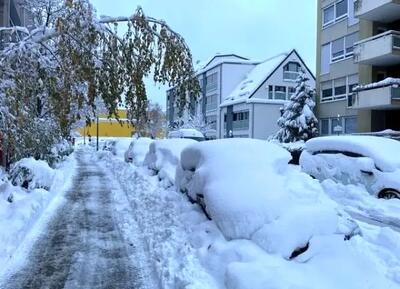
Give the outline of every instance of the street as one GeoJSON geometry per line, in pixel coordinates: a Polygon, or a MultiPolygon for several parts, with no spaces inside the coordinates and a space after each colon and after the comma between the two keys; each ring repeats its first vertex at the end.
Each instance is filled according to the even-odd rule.
{"type": "Polygon", "coordinates": [[[0,287],[12,289],[21,288],[109,288],[143,288],[142,273],[134,264],[136,250],[141,250],[125,240],[118,223],[118,217],[113,207],[112,191],[108,177],[96,163],[90,160],[89,152],[78,151],[76,155],[78,162],[78,170],[71,189],[66,195],[67,203],[58,209],[54,218],[50,221],[47,231],[43,233],[34,246],[25,265],[10,276],[0,287]]]}

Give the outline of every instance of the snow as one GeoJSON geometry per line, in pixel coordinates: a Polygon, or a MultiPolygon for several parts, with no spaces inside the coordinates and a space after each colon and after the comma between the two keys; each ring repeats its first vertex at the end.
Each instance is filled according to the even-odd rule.
{"type": "Polygon", "coordinates": [[[198,63],[194,64],[194,69],[196,73],[196,75],[199,75],[219,65],[227,62],[231,63],[231,62],[239,64],[251,64],[255,65],[261,63],[258,61],[252,61],[234,54],[216,54],[216,55],[204,61],[199,61],[198,63]]]}
{"type": "Polygon", "coordinates": [[[252,69],[246,77],[225,100],[227,102],[223,102],[222,105],[226,105],[232,101],[236,100],[250,97],[265,80],[282,61],[287,57],[288,53],[283,53],[268,59],[259,64],[252,69]]]}
{"type": "MultiPolygon", "coordinates": [[[[4,173],[1,175],[0,186],[0,264],[4,265],[3,269],[8,260],[12,259],[16,251],[27,235],[45,212],[47,207],[57,201],[62,194],[68,189],[75,171],[76,164],[75,155],[73,154],[60,163],[56,169],[51,169],[45,162],[32,159],[23,159],[16,164],[14,168],[22,166],[31,169],[32,182],[30,182],[28,189],[24,189],[19,186],[14,186],[4,173]]],[[[17,180],[16,184],[20,184],[17,180]]]]}
{"type": "MultiPolygon", "coordinates": [[[[156,176],[150,176],[144,167],[131,166],[110,155],[103,162],[115,176],[128,197],[130,206],[135,209],[134,217],[152,260],[155,260],[155,266],[160,282],[160,288],[174,289],[179,288],[212,289],[216,288],[237,289],[335,289],[339,288],[354,289],[363,289],[400,288],[399,235],[390,229],[360,223],[362,234],[353,236],[350,240],[344,241],[341,234],[315,234],[309,239],[309,250],[291,260],[282,258],[281,254],[272,253],[250,239],[228,239],[219,228],[215,219],[208,221],[197,205],[193,205],[172,187],[166,189],[156,176]]],[[[199,169],[191,174],[207,175],[207,170],[219,171],[216,177],[209,176],[207,185],[203,184],[208,190],[216,191],[219,182],[218,178],[231,175],[230,180],[224,178],[219,181],[225,183],[222,195],[228,196],[235,195],[234,187],[240,181],[247,184],[246,196],[242,199],[244,205],[248,204],[248,196],[253,195],[252,190],[257,187],[269,188],[274,183],[279,183],[291,169],[283,167],[289,158],[288,152],[271,144],[264,146],[260,145],[263,149],[274,147],[270,152],[269,166],[264,163],[266,158],[262,153],[255,154],[255,146],[251,141],[245,150],[242,145],[219,146],[218,141],[193,144],[182,153],[183,162],[185,151],[192,151],[195,159],[187,162],[188,168],[194,168],[195,164],[200,164],[199,169]],[[259,174],[254,168],[248,173],[250,165],[243,160],[242,154],[251,155],[257,168],[261,171],[268,166],[270,171],[259,174]],[[269,173],[278,170],[284,176],[269,173]],[[232,163],[237,167],[238,162],[241,168],[232,169],[232,163]],[[225,154],[224,149],[231,152],[225,154]],[[223,158],[225,164],[220,164],[223,158]],[[238,174],[232,175],[233,170],[238,174]]],[[[288,183],[288,187],[296,187],[289,193],[283,193],[283,199],[288,194],[293,195],[296,190],[300,196],[295,196],[298,205],[291,207],[290,203],[281,210],[283,220],[277,218],[272,221],[277,226],[264,226],[272,235],[269,239],[276,239],[284,243],[282,247],[289,246],[293,239],[303,238],[311,230],[329,230],[332,215],[319,212],[334,206],[322,197],[328,206],[321,206],[319,202],[308,203],[308,196],[320,192],[318,183],[298,172],[293,174],[304,184],[288,183]],[[320,217],[324,217],[323,222],[328,222],[326,228],[318,228],[320,217]],[[301,211],[309,204],[310,210],[301,211]],[[300,213],[301,219],[293,218],[300,213]]],[[[225,206],[231,206],[231,200],[225,197],[225,206]]],[[[279,247],[279,241],[272,245],[279,247]]]]}
{"type": "Polygon", "coordinates": [[[204,135],[199,131],[195,129],[186,128],[182,128],[180,129],[175,131],[171,131],[168,135],[169,138],[197,138],[204,139],[204,135]]]}
{"type": "Polygon", "coordinates": [[[327,198],[318,182],[288,164],[291,158],[287,151],[275,144],[259,140],[247,139],[226,139],[195,144],[183,150],[181,157],[181,166],[177,169],[176,180],[177,189],[187,193],[194,200],[203,195],[205,204],[208,213],[228,239],[250,239],[266,251],[272,254],[277,254],[288,259],[296,249],[304,247],[312,237],[317,236],[340,234],[344,235],[351,234],[355,227],[350,221],[339,216],[334,203],[327,198]]]}
{"type": "Polygon", "coordinates": [[[154,140],[149,138],[141,137],[133,140],[130,145],[128,149],[125,153],[125,161],[129,161],[132,160],[135,165],[140,166],[143,164],[146,155],[149,150],[150,143],[151,144],[154,140]]]}
{"type": "Polygon", "coordinates": [[[11,176],[11,181],[14,186],[22,186],[25,181],[29,182],[27,189],[30,190],[43,188],[44,189],[49,189],[53,182],[55,174],[54,170],[44,161],[40,160],[36,160],[33,158],[24,158],[19,161],[12,166],[10,174],[11,176]]]}
{"type": "Polygon", "coordinates": [[[322,151],[338,151],[354,153],[373,159],[377,167],[381,170],[391,172],[400,168],[400,153],[399,155],[400,144],[398,141],[380,137],[370,136],[357,136],[353,135],[351,136],[347,135],[345,136],[330,136],[314,138],[306,142],[306,148],[310,153],[322,151]]]}
{"type": "Polygon", "coordinates": [[[197,142],[195,140],[187,139],[164,139],[154,141],[150,146],[149,150],[145,157],[143,164],[153,171],[163,182],[166,187],[170,186],[174,184],[175,175],[175,171],[178,164],[179,164],[181,152],[182,152],[184,148],[197,142]]]}
{"type": "Polygon", "coordinates": [[[392,78],[390,77],[378,82],[372,83],[365,85],[359,85],[354,88],[353,91],[359,91],[372,89],[376,88],[387,87],[387,86],[398,87],[400,86],[400,79],[398,78],[392,78]]]}

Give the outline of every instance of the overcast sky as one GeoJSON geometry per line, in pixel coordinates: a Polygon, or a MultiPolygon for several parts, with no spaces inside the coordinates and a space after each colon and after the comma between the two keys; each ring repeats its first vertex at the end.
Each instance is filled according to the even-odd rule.
{"type": "MultiPolygon", "coordinates": [[[[191,49],[194,61],[207,59],[216,53],[235,53],[256,60],[262,60],[289,50],[296,48],[312,71],[315,72],[316,30],[316,0],[91,0],[99,15],[124,16],[133,14],[137,6],[141,6],[146,14],[156,18],[165,20],[172,28],[183,36],[191,49]]],[[[165,88],[157,88],[149,81],[148,88],[149,98],[165,107],[165,88]]]]}

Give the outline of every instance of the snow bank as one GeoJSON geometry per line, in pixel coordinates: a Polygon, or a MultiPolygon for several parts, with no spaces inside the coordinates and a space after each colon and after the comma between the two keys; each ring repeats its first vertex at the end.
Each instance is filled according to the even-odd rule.
{"type": "Polygon", "coordinates": [[[64,161],[58,164],[56,169],[51,169],[45,162],[32,159],[24,159],[20,161],[14,166],[13,171],[20,169],[18,173],[14,174],[13,183],[9,181],[6,175],[2,173],[0,179],[0,264],[5,265],[8,259],[12,258],[15,251],[42,215],[54,197],[58,196],[68,188],[75,172],[76,162],[74,153],[64,161]],[[30,180],[26,190],[22,186],[25,180],[30,180]],[[22,172],[27,172],[26,168],[30,172],[25,176],[22,172]]]}
{"type": "Polygon", "coordinates": [[[347,135],[345,136],[330,136],[314,138],[306,142],[306,148],[308,152],[331,151],[337,151],[348,152],[363,155],[361,156],[372,158],[379,169],[390,172],[400,168],[400,154],[398,153],[400,149],[400,142],[390,139],[380,137],[352,135],[352,136],[347,135]]]}
{"type": "Polygon", "coordinates": [[[162,181],[163,180],[164,185],[168,187],[174,184],[176,167],[178,166],[180,158],[181,153],[183,149],[190,145],[197,143],[196,141],[189,139],[165,139],[161,140],[157,140],[150,144],[149,150],[145,157],[143,164],[156,173],[162,181]]]}
{"type": "Polygon", "coordinates": [[[146,155],[149,150],[150,144],[154,141],[153,139],[141,137],[142,138],[135,139],[132,141],[128,149],[125,153],[125,161],[129,161],[127,162],[133,161],[133,163],[137,166],[141,166],[143,163],[146,155]]]}
{"type": "MultiPolygon", "coordinates": [[[[230,289],[333,289],[343,288],[348,289],[389,289],[400,288],[399,267],[399,236],[390,230],[363,226],[363,234],[355,236],[346,242],[341,235],[314,235],[310,240],[310,248],[303,254],[289,261],[276,254],[269,254],[250,240],[227,240],[221,232],[214,221],[207,220],[197,206],[190,204],[184,196],[170,188],[165,190],[155,176],[148,176],[144,169],[126,164],[108,154],[108,158],[104,163],[115,176],[123,188],[134,211],[133,215],[138,225],[138,230],[131,231],[132,235],[139,234],[148,245],[148,252],[155,265],[162,288],[171,289],[180,288],[203,289],[225,288],[230,289]]],[[[306,227],[313,223],[317,223],[320,216],[316,215],[306,227]]],[[[286,231],[286,238],[290,239],[293,233],[286,231]]],[[[209,164],[204,157],[199,155],[199,160],[209,164]]],[[[241,178],[243,182],[248,173],[244,173],[241,178]]],[[[249,190],[256,185],[249,184],[249,190]]],[[[127,215],[127,222],[133,220],[127,215]]],[[[126,200],[121,200],[121,204],[126,204],[126,200]]],[[[243,172],[248,168],[245,164],[243,172]]],[[[287,159],[287,153],[282,154],[287,159]]],[[[269,180],[269,175],[263,177],[269,180]]],[[[295,219],[293,226],[298,223],[295,219]]],[[[141,260],[136,261],[141,264],[141,260]]]]}
{"type": "Polygon", "coordinates": [[[30,190],[42,188],[42,189],[49,190],[53,182],[55,171],[44,161],[40,160],[36,160],[33,158],[26,158],[22,159],[13,165],[10,172],[10,177],[12,185],[17,186],[23,187],[26,189],[30,190]]]}
{"type": "Polygon", "coordinates": [[[253,139],[225,139],[194,144],[183,150],[181,157],[181,164],[177,171],[176,178],[176,184],[179,190],[186,192],[193,200],[204,196],[206,210],[224,234],[229,239],[251,239],[268,252],[280,255],[288,259],[296,249],[303,248],[315,236],[320,236],[338,234],[351,234],[356,228],[355,224],[349,219],[340,217],[334,203],[326,197],[319,183],[295,168],[288,165],[291,157],[287,151],[275,144],[253,139]]]}

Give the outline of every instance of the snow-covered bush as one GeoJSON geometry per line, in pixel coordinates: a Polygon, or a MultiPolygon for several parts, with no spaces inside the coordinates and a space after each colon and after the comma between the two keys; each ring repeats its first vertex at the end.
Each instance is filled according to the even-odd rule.
{"type": "Polygon", "coordinates": [[[251,239],[269,253],[276,253],[286,258],[293,257],[310,247],[310,242],[314,237],[340,235],[344,238],[353,234],[357,227],[351,220],[338,211],[336,204],[325,195],[319,183],[297,169],[289,165],[290,155],[286,150],[275,144],[259,140],[247,139],[225,139],[198,143],[190,146],[182,151],[180,165],[177,169],[176,178],[176,185],[178,189],[186,193],[193,199],[204,198],[205,209],[228,239],[251,239]]]}
{"type": "Polygon", "coordinates": [[[26,158],[19,161],[12,165],[9,176],[12,185],[22,187],[28,190],[39,189],[39,188],[49,190],[54,180],[55,172],[45,161],[40,160],[36,160],[32,158],[26,158]]]}
{"type": "Polygon", "coordinates": [[[162,140],[156,140],[150,144],[149,150],[144,159],[143,165],[146,166],[156,174],[158,175],[163,182],[164,186],[168,187],[174,184],[176,168],[179,164],[181,153],[184,149],[190,145],[197,143],[196,141],[189,139],[164,139],[162,140]]]}
{"type": "Polygon", "coordinates": [[[51,150],[51,154],[46,158],[48,162],[52,167],[57,163],[63,160],[68,156],[74,151],[74,148],[71,142],[67,141],[66,139],[62,139],[62,140],[54,145],[51,150]]]}
{"type": "Polygon", "coordinates": [[[150,144],[154,141],[153,139],[141,137],[142,138],[135,139],[132,141],[128,149],[125,153],[125,161],[128,162],[132,162],[137,166],[141,166],[143,163],[146,155],[149,150],[149,148],[150,144]]]}
{"type": "Polygon", "coordinates": [[[278,120],[278,125],[281,129],[275,134],[274,138],[283,143],[288,143],[302,140],[305,141],[318,135],[318,121],[313,112],[315,106],[314,97],[314,92],[306,82],[309,80],[304,72],[302,72],[297,80],[296,92],[290,97],[290,101],[286,104],[282,110],[282,115],[278,120]]]}

